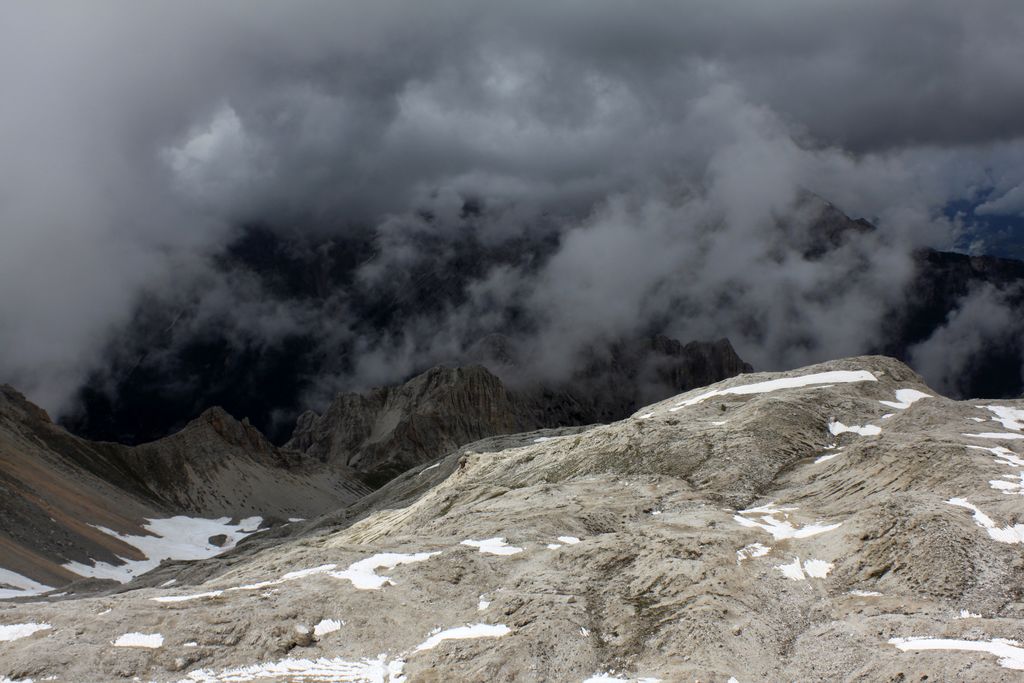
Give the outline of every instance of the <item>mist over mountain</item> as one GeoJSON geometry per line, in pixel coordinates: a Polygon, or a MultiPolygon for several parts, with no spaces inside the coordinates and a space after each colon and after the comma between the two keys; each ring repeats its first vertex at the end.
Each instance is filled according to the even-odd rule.
{"type": "MultiPolygon", "coordinates": [[[[984,255],[984,220],[1019,219],[1024,93],[1012,87],[1022,55],[1020,13],[1012,1],[882,3],[744,2],[725,9],[704,0],[631,6],[599,1],[582,12],[560,3],[526,2],[491,8],[451,0],[423,5],[400,2],[175,4],[158,6],[7,6],[0,29],[5,114],[0,130],[3,244],[0,256],[0,376],[58,415],[89,413],[91,423],[130,421],[120,407],[140,396],[185,396],[188,409],[142,430],[153,436],[234,395],[237,409],[269,428],[287,424],[298,409],[324,406],[335,392],[391,383],[461,354],[478,339],[497,332],[512,337],[529,373],[557,379],[571,374],[581,351],[657,332],[684,341],[730,338],[742,358],[761,369],[784,368],[886,346],[882,332],[914,276],[915,250],[958,246],[984,255]],[[805,237],[818,212],[809,194],[877,227],[817,255],[806,250],[805,237]],[[239,395],[273,392],[280,396],[268,405],[248,405],[239,395]],[[958,200],[975,209],[949,211],[958,200]]],[[[1005,325],[967,325],[969,303],[988,321],[1014,321],[1014,295],[997,286],[965,289],[940,311],[942,332],[906,354],[937,385],[957,393],[960,378],[940,376],[938,359],[953,353],[952,367],[969,367],[974,351],[999,342],[1005,325]]]]}
{"type": "MultiPolygon", "coordinates": [[[[290,437],[299,412],[325,409],[335,394],[400,383],[434,365],[482,363],[515,389],[536,386],[580,392],[584,378],[608,372],[621,343],[661,334],[684,340],[726,337],[757,367],[777,367],[827,356],[834,350],[887,353],[911,362],[952,396],[1017,397],[1023,392],[1024,263],[929,250],[882,252],[880,230],[865,220],[853,220],[820,198],[804,194],[789,213],[764,229],[760,252],[750,248],[745,272],[724,273],[698,261],[707,248],[696,238],[673,247],[667,237],[661,264],[641,261],[648,247],[638,244],[636,266],[615,279],[615,270],[630,248],[604,247],[600,239],[613,239],[618,226],[577,228],[594,233],[547,233],[485,245],[473,228],[486,209],[469,203],[458,218],[467,226],[453,237],[419,234],[406,265],[379,270],[393,252],[368,233],[312,242],[299,235],[251,225],[217,258],[204,286],[170,296],[148,298],[109,349],[104,369],[93,373],[62,423],[88,437],[134,443],[158,438],[181,427],[212,404],[249,419],[280,443],[290,437]],[[557,291],[564,281],[575,292],[557,291]]],[[[661,399],[695,384],[640,379],[646,401],[661,399]]],[[[590,415],[590,422],[621,418],[637,407],[627,401],[621,410],[590,415]]],[[[427,214],[419,218],[426,227],[438,219],[427,214]]]]}
{"type": "Polygon", "coordinates": [[[1024,33],[1022,0],[514,0],[181,0],[60,2],[0,4],[0,683],[134,681],[169,683],[344,681],[355,683],[519,682],[1018,681],[1024,666],[1024,33]]]}

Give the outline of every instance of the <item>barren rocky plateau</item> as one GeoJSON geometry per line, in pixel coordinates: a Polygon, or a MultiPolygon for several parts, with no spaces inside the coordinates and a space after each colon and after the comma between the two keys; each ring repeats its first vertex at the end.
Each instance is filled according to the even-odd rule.
{"type": "Polygon", "coordinates": [[[884,356],[837,360],[785,373],[745,374],[650,405],[613,424],[493,437],[460,447],[334,512],[252,534],[223,555],[192,562],[167,562],[128,584],[0,602],[0,681],[410,681],[1011,681],[1024,679],[1024,401],[952,401],[937,394],[906,366],[884,356]]]}

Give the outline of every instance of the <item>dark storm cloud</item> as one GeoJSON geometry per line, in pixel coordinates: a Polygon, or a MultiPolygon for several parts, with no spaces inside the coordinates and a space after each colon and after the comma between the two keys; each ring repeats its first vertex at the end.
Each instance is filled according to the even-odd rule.
{"type": "MultiPolygon", "coordinates": [[[[985,362],[992,353],[1019,343],[1024,331],[1024,322],[1019,315],[1019,304],[1014,303],[1013,298],[1020,300],[1021,291],[1004,291],[988,285],[975,288],[962,298],[941,327],[929,338],[911,349],[910,360],[921,374],[929,378],[935,387],[946,392],[962,394],[971,390],[965,383],[966,372],[985,362]]],[[[1024,378],[1024,358],[1021,357],[1020,376],[1024,378]]]]}
{"type": "MultiPolygon", "coordinates": [[[[856,351],[871,340],[882,299],[899,296],[910,246],[948,243],[956,229],[939,212],[948,200],[992,192],[985,211],[1019,211],[1024,103],[1018,65],[1024,62],[1024,11],[1016,0],[929,0],[678,2],[399,2],[78,3],[7,4],[0,11],[0,348],[0,379],[16,383],[49,407],[59,409],[144,292],[176,292],[211,277],[207,257],[225,244],[237,223],[254,219],[326,235],[364,226],[377,229],[384,252],[361,276],[379,277],[420,259],[416,235],[423,230],[457,238],[464,199],[481,200],[487,212],[472,228],[492,244],[538,230],[562,233],[561,249],[543,267],[495,269],[471,286],[464,304],[437,318],[417,320],[366,352],[359,366],[374,379],[456,351],[505,305],[523,306],[537,317],[536,335],[521,342],[542,350],[540,363],[553,366],[586,339],[634,332],[654,318],[671,316],[681,337],[727,333],[759,366],[772,367],[856,351]],[[883,234],[848,249],[885,253],[863,272],[849,272],[849,262],[806,263],[769,227],[807,189],[878,222],[883,234]],[[767,299],[759,282],[793,295],[767,299]]],[[[247,294],[251,288],[222,279],[206,306],[232,312],[238,329],[274,335],[291,325],[325,325],[308,311],[276,308],[247,294]]],[[[348,335],[342,316],[328,335],[348,335]]]]}

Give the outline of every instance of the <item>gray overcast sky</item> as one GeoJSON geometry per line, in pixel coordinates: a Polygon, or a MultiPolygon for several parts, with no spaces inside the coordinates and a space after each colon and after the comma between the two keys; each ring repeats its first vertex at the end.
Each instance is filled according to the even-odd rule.
{"type": "MultiPolygon", "coordinates": [[[[178,286],[228,239],[231,225],[249,218],[279,220],[327,233],[357,225],[377,226],[396,263],[412,258],[405,235],[418,208],[453,216],[466,195],[487,200],[485,239],[504,240],[552,213],[564,218],[564,246],[541,273],[494,271],[473,290],[479,302],[517,298],[547,323],[532,344],[569,353],[587,337],[627,333],[683,301],[711,297],[678,323],[680,335],[730,335],[748,359],[765,368],[855,352],[869,341],[879,299],[896,296],[906,276],[906,250],[920,244],[948,245],[967,227],[945,219],[940,209],[951,200],[988,196],[984,211],[998,215],[1024,214],[1024,6],[1017,0],[834,0],[518,1],[180,2],[3,3],[0,10],[0,379],[15,383],[49,408],[59,409],[143,291],[178,286]],[[835,264],[810,265],[790,255],[766,263],[779,237],[766,227],[772,216],[786,211],[800,189],[815,191],[850,212],[877,220],[887,245],[865,243],[875,269],[854,278],[835,264]],[[770,332],[745,348],[741,336],[753,319],[770,332]],[[683,266],[694,274],[687,284],[665,284],[683,266]],[[824,287],[837,290],[836,298],[821,304],[813,295],[824,287]],[[790,292],[785,306],[765,290],[790,292]],[[793,336],[812,340],[794,354],[793,336]]],[[[479,309],[467,307],[444,321],[411,321],[446,344],[479,309]]],[[[366,358],[366,371],[422,361],[384,349],[366,358]]]]}

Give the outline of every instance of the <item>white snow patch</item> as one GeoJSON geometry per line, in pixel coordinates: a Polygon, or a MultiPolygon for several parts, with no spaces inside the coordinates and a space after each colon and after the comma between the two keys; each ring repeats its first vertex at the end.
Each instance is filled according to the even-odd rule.
{"type": "Polygon", "coordinates": [[[773,502],[763,506],[741,511],[732,518],[742,526],[759,528],[769,533],[777,540],[792,538],[805,538],[833,530],[839,527],[842,523],[828,524],[806,524],[798,527],[789,521],[790,513],[799,510],[794,507],[783,508],[775,507],[773,502]],[[755,515],[759,516],[760,521],[748,518],[755,515]],[[783,519],[778,519],[779,515],[783,519]]]}
{"type": "Polygon", "coordinates": [[[66,569],[85,577],[108,579],[126,583],[158,566],[162,560],[196,560],[212,557],[231,549],[242,539],[256,532],[262,521],[262,517],[252,517],[241,520],[238,524],[231,524],[231,518],[209,519],[177,516],[165,519],[150,519],[143,527],[154,534],[145,536],[126,535],[98,525],[92,525],[101,531],[110,535],[139,550],[146,559],[142,560],[121,559],[123,564],[118,565],[102,562],[95,562],[91,565],[71,561],[63,565],[66,569]],[[226,535],[226,542],[220,546],[212,545],[208,539],[218,535],[226,535]]]}
{"type": "Polygon", "coordinates": [[[512,630],[506,625],[474,624],[445,630],[434,634],[415,648],[415,652],[433,649],[442,642],[448,640],[453,640],[483,638],[497,638],[507,634],[512,630]]]}
{"type": "Polygon", "coordinates": [[[559,536],[557,540],[567,545],[574,545],[580,543],[580,539],[576,537],[570,536],[559,536]]]}
{"type": "Polygon", "coordinates": [[[861,597],[878,597],[882,596],[882,593],[875,591],[871,591],[855,589],[855,590],[848,591],[850,595],[861,597]]]}
{"type": "Polygon", "coordinates": [[[523,551],[523,548],[508,545],[504,537],[495,537],[493,538],[478,540],[468,539],[461,542],[462,545],[478,548],[480,553],[499,555],[512,555],[523,551]]]}
{"type": "Polygon", "coordinates": [[[375,660],[367,659],[357,662],[346,661],[339,658],[295,659],[290,658],[277,661],[228,669],[216,673],[209,669],[193,671],[180,683],[217,683],[230,681],[239,683],[267,679],[282,679],[307,682],[318,681],[344,683],[403,683],[406,679],[403,675],[404,661],[398,659],[388,662],[385,655],[381,655],[375,660]]]}
{"type": "Polygon", "coordinates": [[[0,600],[6,599],[39,595],[54,589],[52,587],[42,584],[22,575],[7,569],[0,568],[0,586],[9,586],[12,588],[0,588],[0,600]]]}
{"type": "Polygon", "coordinates": [[[1024,495],[1024,473],[1015,475],[1004,475],[1002,480],[990,480],[989,483],[991,488],[999,490],[1005,494],[1014,495],[1024,495]]]}
{"type": "Polygon", "coordinates": [[[16,640],[30,636],[37,632],[52,629],[51,625],[46,623],[38,624],[40,623],[23,623],[7,625],[0,625],[0,642],[7,642],[16,640]]]}
{"type": "Polygon", "coordinates": [[[120,636],[111,644],[115,647],[125,647],[154,649],[162,647],[164,639],[161,634],[145,634],[137,632],[131,632],[120,636]]]}
{"type": "Polygon", "coordinates": [[[900,389],[895,392],[896,398],[896,402],[889,401],[879,401],[882,405],[900,410],[904,410],[910,407],[913,403],[926,398],[931,398],[932,396],[923,392],[913,389],[900,389]]]}
{"type": "Polygon", "coordinates": [[[881,427],[874,425],[866,425],[862,426],[852,425],[848,426],[839,421],[831,420],[828,426],[830,433],[835,436],[849,432],[858,434],[862,436],[875,436],[881,433],[881,427]]]}
{"type": "Polygon", "coordinates": [[[972,511],[975,522],[979,527],[985,528],[991,538],[999,542],[1011,544],[1024,543],[1024,525],[1020,524],[1003,527],[998,527],[992,519],[985,514],[976,506],[961,498],[953,498],[947,501],[948,504],[964,508],[972,511]]]}
{"type": "Polygon", "coordinates": [[[1007,432],[987,432],[985,433],[962,433],[963,436],[974,438],[1008,440],[1024,440],[1024,434],[1019,434],[1007,432]]]}
{"type": "Polygon", "coordinates": [[[329,563],[320,566],[298,570],[286,573],[281,577],[280,582],[288,582],[304,578],[315,575],[327,573],[336,568],[336,564],[329,563]]]}
{"type": "Polygon", "coordinates": [[[809,577],[814,578],[825,578],[833,567],[833,564],[822,560],[813,559],[804,561],[802,565],[799,556],[792,563],[784,565],[777,565],[775,568],[782,572],[783,575],[792,580],[803,581],[809,577]]]}
{"type": "Polygon", "coordinates": [[[737,558],[737,564],[746,559],[760,557],[766,555],[771,551],[771,547],[766,546],[756,542],[745,546],[736,552],[737,558]]]}
{"type": "Polygon", "coordinates": [[[1015,408],[1007,406],[988,405],[983,407],[994,413],[997,416],[992,420],[1000,422],[1005,429],[1019,431],[1024,430],[1024,409],[1015,408]]]}
{"type": "Polygon", "coordinates": [[[385,585],[394,585],[394,581],[389,577],[376,575],[376,569],[392,569],[400,565],[422,562],[441,553],[437,552],[424,552],[411,554],[395,553],[380,553],[354,563],[345,570],[341,571],[332,571],[328,574],[334,578],[350,580],[355,588],[365,590],[376,590],[385,585]]]}
{"type": "Polygon", "coordinates": [[[259,590],[265,588],[308,577],[314,575],[325,574],[336,568],[336,564],[331,563],[316,567],[299,570],[287,573],[277,579],[270,580],[239,586],[227,588],[226,591],[244,591],[259,590]]]}
{"type": "Polygon", "coordinates": [[[989,452],[995,455],[997,463],[1015,467],[1020,467],[1024,468],[1024,461],[1012,451],[1004,447],[1000,446],[990,448],[981,446],[971,445],[967,445],[968,449],[980,450],[989,452]]]}
{"type": "Polygon", "coordinates": [[[800,564],[800,560],[798,557],[794,559],[792,563],[784,565],[777,565],[775,568],[781,571],[783,575],[792,580],[802,581],[806,578],[800,564]]]}
{"type": "Polygon", "coordinates": [[[860,382],[865,381],[878,381],[871,373],[866,371],[833,371],[829,372],[818,373],[796,377],[787,377],[718,390],[710,391],[679,403],[669,410],[673,412],[702,402],[713,397],[727,395],[747,395],[771,392],[779,390],[811,386],[820,384],[860,382]]]}
{"type": "Polygon", "coordinates": [[[313,633],[316,638],[320,638],[322,636],[334,632],[339,631],[344,622],[339,620],[329,619],[323,619],[314,626],[313,633]]]}
{"type": "Polygon", "coordinates": [[[808,576],[815,578],[825,578],[834,566],[833,564],[822,560],[813,559],[804,561],[804,569],[808,576]]]}
{"type": "Polygon", "coordinates": [[[163,596],[151,598],[152,601],[163,603],[175,603],[219,596],[223,594],[223,590],[215,590],[207,592],[189,595],[171,596],[163,596]]]}
{"type": "Polygon", "coordinates": [[[997,657],[999,665],[1007,669],[1024,670],[1024,650],[1017,641],[998,638],[987,641],[974,641],[954,639],[922,638],[893,638],[888,641],[902,651],[947,650],[959,650],[989,653],[997,657]]]}

